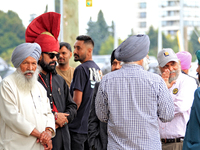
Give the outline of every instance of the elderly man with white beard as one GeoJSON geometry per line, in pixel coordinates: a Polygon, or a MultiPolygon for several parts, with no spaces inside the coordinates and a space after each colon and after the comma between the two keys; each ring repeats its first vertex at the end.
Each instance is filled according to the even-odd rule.
{"type": "Polygon", "coordinates": [[[0,150],[12,150],[16,149],[23,150],[52,150],[52,143],[51,138],[55,136],[55,122],[53,114],[52,115],[48,97],[44,88],[37,80],[39,70],[37,67],[37,62],[40,56],[41,52],[41,47],[36,43],[23,43],[16,47],[12,54],[11,60],[16,70],[15,72],[7,77],[1,82],[0,87],[0,150]]]}
{"type": "Polygon", "coordinates": [[[180,61],[172,49],[168,48],[165,48],[160,51],[157,56],[160,72],[161,70],[161,75],[166,84],[173,99],[174,103],[175,110],[174,114],[174,118],[171,122],[165,123],[159,121],[160,131],[160,135],[162,143],[162,149],[165,150],[182,150],[183,142],[185,134],[186,129],[186,125],[189,119],[191,107],[193,102],[194,96],[194,91],[195,91],[197,87],[195,81],[190,77],[182,73],[181,70],[180,61]]]}

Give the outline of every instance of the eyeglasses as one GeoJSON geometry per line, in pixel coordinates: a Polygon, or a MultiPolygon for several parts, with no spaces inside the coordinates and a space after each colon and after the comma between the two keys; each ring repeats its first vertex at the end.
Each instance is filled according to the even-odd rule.
{"type": "Polygon", "coordinates": [[[56,53],[58,54],[54,53],[44,52],[42,52],[49,55],[50,59],[53,59],[56,55],[57,60],[59,58],[60,54],[61,53],[56,53]]]}
{"type": "Polygon", "coordinates": [[[119,61],[113,61],[112,64],[112,66],[117,66],[119,64],[121,67],[123,64],[123,62],[119,61]]]}

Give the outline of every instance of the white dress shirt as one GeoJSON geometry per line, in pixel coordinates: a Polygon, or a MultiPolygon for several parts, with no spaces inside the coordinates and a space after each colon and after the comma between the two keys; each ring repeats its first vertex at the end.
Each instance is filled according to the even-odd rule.
{"type": "Polygon", "coordinates": [[[196,83],[194,79],[182,73],[180,73],[178,78],[176,81],[176,82],[169,90],[174,102],[174,106],[175,110],[174,119],[170,122],[164,123],[159,120],[160,134],[161,138],[168,138],[166,139],[174,138],[185,137],[186,125],[189,119],[190,114],[190,110],[193,102],[194,97],[194,93],[197,88],[197,87],[196,83]]]}

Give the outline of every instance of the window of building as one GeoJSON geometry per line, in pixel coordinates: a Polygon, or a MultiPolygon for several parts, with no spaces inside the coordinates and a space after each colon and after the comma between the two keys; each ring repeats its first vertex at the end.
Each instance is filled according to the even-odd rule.
{"type": "Polygon", "coordinates": [[[141,9],[145,9],[146,7],[146,2],[141,2],[143,3],[139,3],[139,8],[141,9]]]}
{"type": "Polygon", "coordinates": [[[140,22],[139,25],[140,28],[146,28],[146,22],[140,22]]]}
{"type": "Polygon", "coordinates": [[[173,11],[168,11],[168,16],[175,16],[175,12],[173,11]]]}
{"type": "Polygon", "coordinates": [[[176,33],[176,31],[174,30],[170,30],[169,29],[168,34],[173,35],[177,34],[176,33]]]}
{"type": "Polygon", "coordinates": [[[163,27],[167,25],[167,21],[162,21],[162,25],[163,27]]]}
{"type": "Polygon", "coordinates": [[[166,17],[167,15],[167,11],[163,11],[162,13],[162,17],[166,17]]]}
{"type": "Polygon", "coordinates": [[[166,7],[167,5],[167,1],[162,1],[161,4],[162,7],[166,7]]]}
{"type": "Polygon", "coordinates": [[[173,1],[169,1],[168,4],[168,6],[175,6],[175,2],[173,1]]]}
{"type": "Polygon", "coordinates": [[[139,17],[142,18],[146,18],[146,12],[140,12],[139,17]]]}

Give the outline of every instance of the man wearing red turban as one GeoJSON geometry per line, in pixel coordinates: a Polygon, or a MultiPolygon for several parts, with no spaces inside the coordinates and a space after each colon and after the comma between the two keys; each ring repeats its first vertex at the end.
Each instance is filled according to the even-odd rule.
{"type": "Polygon", "coordinates": [[[53,113],[54,113],[56,124],[55,123],[56,129],[56,136],[52,140],[53,146],[53,150],[70,150],[71,148],[70,136],[68,128],[68,123],[72,122],[72,121],[76,115],[77,111],[77,107],[70,94],[68,86],[63,78],[56,73],[55,69],[57,60],[59,57],[59,44],[58,37],[60,30],[60,14],[53,12],[49,12],[41,15],[33,20],[29,25],[26,30],[25,37],[27,42],[32,43],[36,42],[41,46],[42,52],[38,62],[42,69],[39,75],[38,81],[44,86],[47,92],[47,95],[50,101],[51,108],[53,113]]]}

